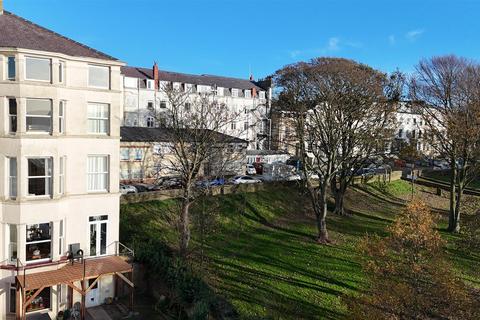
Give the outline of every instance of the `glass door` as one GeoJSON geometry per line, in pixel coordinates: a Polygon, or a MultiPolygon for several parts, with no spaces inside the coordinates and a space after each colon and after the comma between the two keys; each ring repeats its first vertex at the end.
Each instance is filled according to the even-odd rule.
{"type": "Polygon", "coordinates": [[[106,255],[107,239],[107,232],[108,216],[99,216],[95,217],[90,217],[90,256],[97,256],[106,255]]]}

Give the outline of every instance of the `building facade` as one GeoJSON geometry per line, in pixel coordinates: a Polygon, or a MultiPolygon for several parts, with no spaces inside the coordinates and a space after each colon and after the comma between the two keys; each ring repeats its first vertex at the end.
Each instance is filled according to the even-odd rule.
{"type": "Polygon", "coordinates": [[[193,75],[159,70],[155,63],[152,69],[132,67],[122,67],[122,73],[124,77],[124,99],[123,126],[156,127],[163,125],[160,120],[163,116],[168,117],[169,101],[164,88],[170,87],[181,92],[186,92],[189,98],[185,104],[192,104],[199,95],[203,94],[210,95],[219,103],[225,104],[231,113],[236,115],[234,120],[227,124],[228,126],[224,132],[229,135],[248,141],[248,148],[261,150],[270,148],[271,138],[270,113],[272,89],[270,81],[253,82],[253,79],[248,80],[207,75],[193,75]]]}
{"type": "Polygon", "coordinates": [[[124,64],[116,59],[50,31],[0,8],[0,135],[0,262],[0,319],[24,319],[26,314],[45,311],[54,318],[59,310],[81,304],[79,309],[85,316],[85,307],[95,306],[114,296],[115,282],[128,268],[128,264],[113,257],[118,251],[119,229],[119,178],[120,130],[123,81],[120,69],[124,64]],[[111,270],[92,267],[111,265],[111,270]]]}

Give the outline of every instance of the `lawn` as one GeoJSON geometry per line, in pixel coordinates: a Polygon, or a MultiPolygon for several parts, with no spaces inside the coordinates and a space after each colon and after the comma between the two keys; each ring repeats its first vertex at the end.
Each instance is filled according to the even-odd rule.
{"type": "MultiPolygon", "coordinates": [[[[292,187],[275,187],[261,192],[223,196],[200,201],[195,208],[195,225],[192,241],[192,258],[198,271],[211,286],[233,304],[243,319],[342,319],[348,312],[342,300],[343,295],[358,295],[365,286],[365,280],[359,262],[359,256],[356,249],[359,241],[366,233],[385,235],[385,229],[410,196],[410,185],[402,180],[386,186],[371,185],[355,189],[347,194],[347,207],[352,217],[328,216],[329,237],[335,242],[330,246],[319,245],[314,242],[315,222],[307,197],[292,187]],[[198,226],[200,220],[207,221],[208,228],[203,237],[198,226]]],[[[125,241],[132,241],[132,235],[139,231],[160,238],[174,246],[177,238],[175,227],[174,201],[130,205],[122,207],[122,233],[131,235],[125,241]]],[[[449,252],[465,279],[473,283],[480,283],[480,276],[474,272],[479,262],[469,260],[456,251],[452,245],[449,252]]],[[[428,189],[417,188],[417,197],[435,197],[428,189]]],[[[451,243],[456,242],[456,237],[448,236],[451,243]]],[[[436,211],[443,212],[443,208],[437,206],[436,211]]],[[[433,199],[432,203],[444,203],[433,199]]]]}

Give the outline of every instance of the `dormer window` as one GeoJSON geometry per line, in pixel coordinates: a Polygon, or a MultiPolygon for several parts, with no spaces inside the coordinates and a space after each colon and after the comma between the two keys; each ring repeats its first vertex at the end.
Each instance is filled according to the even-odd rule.
{"type": "Polygon", "coordinates": [[[147,88],[147,89],[152,90],[154,89],[154,80],[147,80],[146,84],[147,88]]]}
{"type": "Polygon", "coordinates": [[[239,93],[239,90],[237,89],[232,88],[231,90],[232,96],[233,97],[238,97],[239,93]]]}
{"type": "Polygon", "coordinates": [[[185,92],[192,92],[192,84],[187,83],[185,84],[184,85],[185,92]]]}
{"type": "Polygon", "coordinates": [[[217,87],[217,95],[220,96],[224,96],[224,88],[222,87],[217,87]]]}
{"type": "Polygon", "coordinates": [[[266,95],[265,97],[265,92],[264,91],[260,91],[259,94],[259,99],[265,99],[266,95]]]}
{"type": "Polygon", "coordinates": [[[177,82],[174,82],[173,85],[173,89],[176,91],[180,91],[181,89],[181,83],[177,82]]]}
{"type": "Polygon", "coordinates": [[[244,93],[245,98],[251,98],[251,90],[245,90],[244,93]]]}

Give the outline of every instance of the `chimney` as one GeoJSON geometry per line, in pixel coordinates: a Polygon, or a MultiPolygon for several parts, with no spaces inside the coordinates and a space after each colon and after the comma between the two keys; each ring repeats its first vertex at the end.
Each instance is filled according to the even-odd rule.
{"type": "MultiPolygon", "coordinates": [[[[159,90],[159,73],[158,66],[156,62],[154,62],[153,69],[153,75],[155,86],[155,90],[159,90]]],[[[0,0],[1,1],[3,0],[0,0]]]]}
{"type": "MultiPolygon", "coordinates": [[[[252,81],[254,81],[254,78],[253,74],[250,74],[249,80],[252,81]]],[[[0,0],[0,1],[1,1],[2,0],[0,0]]]]}
{"type": "Polygon", "coordinates": [[[3,0],[0,0],[0,15],[4,14],[3,13],[3,0]]]}

